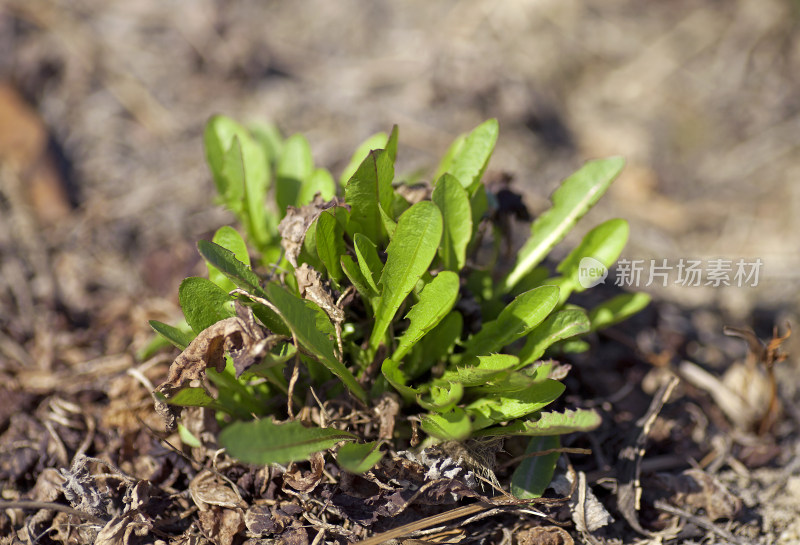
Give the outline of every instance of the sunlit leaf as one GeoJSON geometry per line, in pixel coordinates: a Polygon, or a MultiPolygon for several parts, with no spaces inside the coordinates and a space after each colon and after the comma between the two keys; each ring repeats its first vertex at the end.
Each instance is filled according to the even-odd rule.
{"type": "Polygon", "coordinates": [[[375,312],[375,322],[370,339],[370,346],[377,349],[391,321],[400,306],[430,265],[437,250],[442,234],[442,221],[441,214],[435,204],[429,201],[422,201],[409,208],[399,219],[395,236],[387,249],[387,259],[381,274],[379,290],[380,295],[375,312]]]}
{"type": "Polygon", "coordinates": [[[358,474],[362,474],[374,467],[385,455],[379,450],[380,442],[369,442],[367,443],[348,443],[340,447],[337,453],[337,462],[341,468],[351,473],[358,474]]]}
{"type": "Polygon", "coordinates": [[[440,251],[440,256],[446,269],[457,272],[463,268],[466,260],[466,249],[472,235],[472,213],[468,194],[455,177],[446,173],[437,182],[432,193],[431,199],[439,208],[442,213],[444,229],[440,251]]]}
{"type": "Polygon", "coordinates": [[[442,271],[428,284],[424,288],[420,294],[419,300],[411,309],[406,316],[410,323],[404,335],[399,339],[397,347],[392,357],[398,361],[402,360],[411,348],[429,331],[438,325],[441,321],[451,310],[458,296],[459,284],[459,279],[457,274],[447,271],[442,271]]]}
{"type": "Polygon", "coordinates": [[[357,439],[353,434],[333,428],[304,427],[300,422],[296,421],[283,424],[276,424],[269,417],[258,421],[244,422],[236,422],[228,426],[220,432],[219,441],[230,456],[243,462],[264,465],[274,463],[285,464],[292,461],[307,460],[311,454],[330,448],[343,441],[353,441],[357,439]]]}
{"type": "Polygon", "coordinates": [[[551,198],[553,206],[537,218],[531,228],[531,236],[518,253],[516,264],[505,280],[505,290],[509,291],[519,281],[542,261],[547,254],[569,231],[582,216],[595,204],[621,171],[624,165],[623,158],[616,157],[586,162],[584,166],[565,180],[553,194],[551,198]]]}

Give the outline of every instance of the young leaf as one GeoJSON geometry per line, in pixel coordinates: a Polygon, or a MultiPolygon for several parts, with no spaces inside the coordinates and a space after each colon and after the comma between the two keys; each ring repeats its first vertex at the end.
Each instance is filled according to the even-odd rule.
{"type": "MultiPolygon", "coordinates": [[[[560,453],[556,452],[538,456],[534,456],[524,459],[512,475],[511,491],[514,496],[521,499],[528,499],[541,497],[552,479],[560,453]]],[[[557,435],[531,438],[525,453],[530,454],[552,450],[560,447],[560,441],[557,435]]]]}
{"type": "Polygon", "coordinates": [[[370,151],[385,149],[389,137],[383,132],[379,132],[371,136],[360,145],[353,154],[349,162],[340,175],[339,182],[342,187],[346,187],[350,179],[367,156],[370,151]]]}
{"type": "Polygon", "coordinates": [[[233,298],[224,290],[208,279],[197,277],[189,277],[182,282],[179,289],[179,301],[188,324],[197,333],[219,321],[235,315],[233,304],[233,298]]]}
{"type": "Polygon", "coordinates": [[[244,225],[249,235],[257,245],[262,246],[268,242],[270,234],[267,230],[266,211],[264,201],[270,182],[270,173],[265,149],[254,139],[246,129],[234,121],[224,116],[213,116],[207,124],[204,135],[206,154],[218,192],[223,198],[227,206],[237,214],[244,225]]]}
{"type": "Polygon", "coordinates": [[[417,396],[417,403],[426,410],[438,412],[440,413],[450,411],[461,399],[464,393],[464,389],[463,385],[457,382],[437,382],[431,386],[428,393],[429,399],[424,398],[419,393],[417,396]]]}
{"type": "Polygon", "coordinates": [[[283,150],[284,140],[277,126],[271,123],[258,123],[248,124],[248,128],[253,137],[263,149],[265,153],[270,167],[275,168],[283,150]]]}
{"type": "Polygon", "coordinates": [[[344,228],[337,220],[333,213],[326,210],[321,213],[316,222],[316,238],[317,253],[320,259],[324,264],[329,276],[337,283],[341,281],[343,272],[341,267],[340,260],[341,256],[345,254],[346,250],[344,239],[344,228]]]}
{"type": "Polygon", "coordinates": [[[409,377],[416,378],[424,374],[452,350],[460,338],[463,328],[463,317],[458,311],[450,311],[438,325],[425,335],[412,353],[419,353],[423,356],[414,361],[412,357],[406,370],[409,377]]]}
{"type": "Polygon", "coordinates": [[[283,152],[279,160],[276,170],[276,190],[275,197],[281,218],[285,215],[287,206],[297,206],[302,186],[310,180],[314,171],[313,159],[309,143],[305,137],[298,133],[289,137],[284,143],[283,152]]]}
{"type": "Polygon", "coordinates": [[[388,358],[383,361],[381,368],[381,372],[388,382],[400,393],[405,397],[414,399],[412,398],[421,392],[420,390],[407,386],[408,378],[400,368],[400,362],[388,358]]]}
{"type": "Polygon", "coordinates": [[[590,322],[583,309],[566,309],[554,313],[550,316],[538,327],[529,334],[525,344],[519,353],[520,365],[526,365],[539,359],[543,356],[546,349],[558,341],[590,331],[590,322]]]}
{"type": "Polygon", "coordinates": [[[624,320],[645,308],[649,303],[651,299],[649,295],[645,293],[640,292],[636,293],[627,293],[619,295],[594,307],[589,314],[589,320],[591,323],[591,330],[595,331],[609,327],[624,320]]]}
{"type": "Polygon", "coordinates": [[[280,424],[274,423],[270,417],[258,421],[236,422],[223,429],[219,436],[219,442],[232,457],[246,463],[265,465],[273,463],[285,464],[297,460],[306,460],[311,454],[330,448],[343,441],[354,441],[358,438],[351,433],[332,428],[307,428],[297,421],[280,424]]]}
{"type": "Polygon", "coordinates": [[[441,376],[442,380],[453,381],[461,383],[465,387],[471,387],[483,385],[495,377],[505,374],[518,366],[519,360],[516,356],[504,354],[494,354],[486,356],[481,356],[470,358],[452,370],[448,370],[441,376]]]}
{"type": "Polygon", "coordinates": [[[378,282],[383,268],[383,264],[380,259],[378,254],[376,245],[366,236],[360,233],[355,233],[353,239],[356,256],[362,275],[372,290],[376,293],[380,293],[378,286],[378,282]]]}
{"type": "Polygon", "coordinates": [[[518,281],[539,264],[547,254],[567,233],[575,224],[599,199],[623,168],[624,162],[623,158],[616,157],[587,162],[583,167],[566,179],[554,193],[551,198],[553,206],[536,220],[531,228],[531,237],[523,246],[518,255],[517,262],[505,281],[504,285],[505,291],[509,291],[518,281]]]}
{"type": "Polygon", "coordinates": [[[439,208],[443,215],[444,229],[441,246],[439,253],[445,268],[457,272],[463,268],[466,260],[466,249],[472,235],[472,214],[468,194],[455,177],[446,173],[437,182],[432,193],[431,199],[439,208]]]}
{"type": "Polygon", "coordinates": [[[377,285],[374,289],[364,276],[359,267],[353,260],[351,256],[347,255],[342,255],[340,261],[342,270],[361,296],[364,298],[367,303],[371,304],[372,300],[377,297],[377,285]]]}
{"type": "Polygon", "coordinates": [[[445,171],[450,173],[460,182],[463,187],[472,191],[477,185],[488,163],[495,146],[499,131],[499,126],[496,119],[489,119],[469,133],[458,148],[453,154],[449,165],[445,171]]]}
{"type": "Polygon", "coordinates": [[[200,253],[209,265],[213,266],[237,285],[241,288],[255,294],[263,293],[260,287],[260,282],[258,276],[246,265],[236,258],[233,252],[218,245],[212,242],[201,240],[196,244],[200,253]]]}
{"type": "Polygon", "coordinates": [[[380,442],[374,441],[366,443],[348,443],[340,447],[337,453],[337,462],[341,468],[351,473],[358,474],[362,474],[368,471],[378,463],[383,458],[384,454],[379,450],[380,442]]]}
{"type": "Polygon", "coordinates": [[[397,155],[399,132],[398,125],[394,125],[391,133],[387,141],[385,149],[391,160],[393,165],[395,163],[397,155]]]}
{"type": "Polygon", "coordinates": [[[519,295],[514,301],[502,310],[497,319],[484,325],[482,329],[465,343],[465,354],[470,355],[484,355],[499,351],[505,346],[526,335],[549,315],[558,302],[559,290],[553,286],[542,286],[519,295]]]}
{"type": "MultiPolygon", "coordinates": [[[[226,225],[218,229],[212,239],[212,242],[232,252],[236,259],[250,267],[250,259],[246,243],[239,233],[232,227],[226,225]]],[[[207,264],[209,275],[209,279],[228,293],[237,286],[211,264],[207,264]]]]}
{"type": "Polygon", "coordinates": [[[537,418],[529,420],[517,420],[505,426],[493,427],[476,432],[474,436],[511,435],[538,436],[559,435],[577,432],[587,432],[596,429],[602,422],[602,417],[594,410],[577,409],[579,410],[567,410],[563,412],[541,412],[537,418]]]}
{"type": "Polygon", "coordinates": [[[181,350],[185,350],[194,338],[194,335],[190,334],[172,326],[156,320],[151,320],[147,323],[152,327],[154,331],[160,335],[172,344],[181,350]]]}
{"type": "Polygon", "coordinates": [[[336,194],[336,183],[332,175],[327,169],[321,168],[316,168],[312,174],[301,186],[297,200],[297,206],[302,206],[311,203],[317,193],[320,193],[322,199],[329,202],[336,194]]]}
{"type": "Polygon", "coordinates": [[[558,398],[565,391],[565,386],[560,382],[550,379],[545,380],[535,384],[523,391],[480,398],[467,406],[467,411],[474,417],[473,429],[481,429],[497,423],[509,421],[540,410],[558,398]]]}
{"type": "MultiPolygon", "coordinates": [[[[211,397],[205,389],[200,387],[186,387],[171,395],[169,399],[165,399],[166,403],[177,406],[188,407],[211,407],[217,410],[226,410],[212,397],[211,397]]],[[[156,395],[164,395],[157,392],[156,395]]]]}
{"type": "MultiPolygon", "coordinates": [[[[593,266],[602,265],[607,270],[618,258],[627,241],[629,232],[628,223],[622,219],[611,219],[597,226],[586,234],[579,245],[558,265],[557,271],[570,280],[574,290],[579,293],[591,285],[585,282],[591,278],[581,278],[581,269],[585,258],[589,258],[593,266]]],[[[562,300],[565,300],[565,294],[561,293],[562,300]]]]}
{"type": "Polygon", "coordinates": [[[370,239],[379,243],[385,239],[379,208],[388,209],[392,201],[393,190],[391,185],[394,177],[394,167],[390,155],[384,150],[370,152],[350,179],[345,189],[345,201],[351,208],[351,219],[348,228],[350,234],[361,232],[370,239]]]}
{"type": "Polygon", "coordinates": [[[472,429],[469,416],[463,409],[456,407],[450,412],[438,414],[438,413],[422,415],[420,420],[422,430],[429,435],[444,441],[460,441],[468,438],[472,429]]]}
{"type": "Polygon", "coordinates": [[[442,219],[441,214],[435,204],[429,201],[422,201],[409,208],[399,219],[395,236],[387,249],[387,259],[380,278],[380,294],[375,313],[375,324],[370,339],[370,347],[374,349],[380,344],[389,325],[399,307],[431,264],[442,236],[442,219]]]}
{"type": "Polygon", "coordinates": [[[400,339],[392,358],[398,361],[402,360],[411,348],[429,331],[438,325],[445,316],[450,312],[458,296],[459,284],[459,279],[456,273],[449,271],[442,271],[428,284],[424,288],[420,294],[419,300],[411,309],[406,316],[410,323],[408,328],[400,339]]]}
{"type": "MultiPolygon", "coordinates": [[[[359,399],[366,402],[366,393],[349,370],[334,356],[334,341],[318,326],[318,320],[327,319],[322,311],[316,312],[312,307],[313,303],[307,302],[292,294],[278,284],[270,283],[264,289],[267,298],[279,311],[281,317],[290,329],[301,346],[314,356],[343,382],[346,387],[359,399]]],[[[333,331],[332,326],[328,320],[326,329],[333,331]]]]}

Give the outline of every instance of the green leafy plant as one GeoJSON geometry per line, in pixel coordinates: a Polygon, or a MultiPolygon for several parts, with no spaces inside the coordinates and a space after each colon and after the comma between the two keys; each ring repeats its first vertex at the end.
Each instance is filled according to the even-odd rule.
{"type": "MultiPolygon", "coordinates": [[[[182,350],[156,394],[158,409],[173,427],[184,405],[214,408],[223,427],[219,440],[232,456],[251,463],[279,463],[306,459],[313,453],[336,447],[339,465],[350,472],[364,472],[381,460],[383,444],[404,448],[416,441],[418,421],[424,444],[510,436],[532,436],[529,451],[557,448],[560,434],[590,430],[599,425],[600,416],[591,410],[546,411],[563,392],[565,368],[546,356],[560,349],[581,349],[575,338],[627,318],[649,303],[646,295],[624,293],[588,311],[566,302],[571,294],[585,290],[580,281],[581,260],[588,257],[608,268],[616,261],[628,237],[627,222],[615,218],[594,227],[551,273],[542,261],[597,201],[624,166],[620,157],[591,161],[564,181],[552,196],[553,206],[532,223],[531,234],[512,267],[503,267],[499,252],[484,241],[491,233],[496,242],[504,236],[494,219],[506,213],[482,180],[498,136],[498,123],[492,119],[456,139],[444,157],[429,189],[413,199],[394,175],[399,131],[371,136],[355,153],[337,182],[327,170],[315,167],[307,140],[298,134],[283,140],[273,126],[246,128],[226,117],[213,117],[205,130],[205,150],[221,202],[236,215],[248,242],[232,227],[222,227],[211,240],[197,245],[208,266],[208,278],[187,278],[178,291],[187,327],[177,328],[151,321],[158,333],[182,350]],[[344,412],[374,414],[375,407],[394,407],[397,423],[360,430],[344,412]],[[334,417],[325,401],[337,400],[334,417]],[[213,385],[214,397],[201,381],[204,377],[213,385]]],[[[525,459],[512,477],[514,493],[522,497],[540,495],[553,475],[557,454],[525,459]]]]}

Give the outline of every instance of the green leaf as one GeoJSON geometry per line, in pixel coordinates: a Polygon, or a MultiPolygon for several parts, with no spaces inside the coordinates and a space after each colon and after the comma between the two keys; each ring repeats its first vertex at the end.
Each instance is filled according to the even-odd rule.
{"type": "Polygon", "coordinates": [[[153,329],[157,333],[172,344],[181,350],[185,350],[192,340],[194,339],[195,335],[156,320],[150,320],[148,323],[153,329]]]}
{"type": "Polygon", "coordinates": [[[266,211],[264,201],[270,182],[270,172],[265,148],[258,143],[245,128],[229,118],[222,116],[214,116],[207,123],[204,134],[204,140],[206,155],[218,192],[228,207],[235,212],[244,225],[248,234],[258,246],[262,246],[268,242],[270,236],[267,230],[266,211]]]}
{"type": "Polygon", "coordinates": [[[337,462],[341,468],[351,473],[358,474],[362,474],[368,471],[378,463],[383,458],[384,454],[379,449],[381,443],[375,441],[366,443],[348,443],[340,447],[337,453],[337,462]]]}
{"type": "MultiPolygon", "coordinates": [[[[216,231],[212,241],[216,244],[232,252],[236,259],[240,261],[249,267],[250,263],[249,253],[245,242],[239,233],[232,226],[223,226],[216,231]]],[[[209,279],[228,293],[237,286],[217,269],[208,263],[209,279]]]]}
{"type": "Polygon", "coordinates": [[[276,168],[276,189],[275,198],[282,218],[285,214],[287,206],[297,206],[301,193],[302,186],[309,181],[314,172],[314,164],[310,146],[306,138],[299,134],[294,134],[284,141],[283,151],[276,168]]]}
{"type": "Polygon", "coordinates": [[[344,228],[331,211],[326,210],[322,212],[316,221],[316,239],[317,253],[320,259],[324,264],[329,276],[337,283],[341,281],[343,273],[340,262],[341,256],[345,254],[346,250],[344,238],[344,228]]]}
{"type": "Polygon", "coordinates": [[[274,168],[277,164],[277,162],[282,153],[283,149],[284,140],[277,126],[271,123],[264,123],[259,122],[248,125],[248,128],[253,137],[264,150],[270,167],[274,168]]]}
{"type": "Polygon", "coordinates": [[[180,390],[166,400],[167,404],[184,407],[211,407],[217,410],[224,410],[213,397],[211,397],[205,389],[200,387],[187,387],[180,390]]]}
{"type": "Polygon", "coordinates": [[[417,395],[417,403],[423,408],[430,411],[441,412],[447,412],[454,408],[456,404],[460,401],[464,393],[464,389],[463,385],[457,382],[446,382],[442,381],[432,385],[428,393],[429,398],[425,398],[420,394],[417,395]]]}
{"type": "Polygon", "coordinates": [[[489,119],[477,127],[465,137],[463,141],[454,152],[449,160],[449,164],[443,172],[448,172],[458,179],[462,186],[472,191],[477,185],[488,164],[496,143],[499,131],[499,126],[496,119],[489,119]]]}
{"type": "Polygon", "coordinates": [[[481,429],[497,423],[509,421],[540,410],[555,400],[563,393],[565,386],[560,382],[550,379],[546,379],[523,391],[480,398],[467,406],[467,410],[474,418],[473,429],[481,429]]]}
{"type": "Polygon", "coordinates": [[[301,186],[297,200],[297,206],[302,206],[311,203],[318,192],[323,200],[328,201],[332,199],[336,194],[336,183],[332,175],[327,169],[321,168],[316,168],[312,174],[301,186]]]}
{"type": "Polygon", "coordinates": [[[371,136],[358,147],[352,156],[349,162],[342,172],[339,180],[341,187],[346,187],[350,179],[355,173],[370,151],[385,149],[388,139],[388,137],[384,131],[371,136]]]}
{"type": "MultiPolygon", "coordinates": [[[[570,280],[575,292],[580,292],[602,281],[590,272],[594,269],[598,268],[607,272],[608,268],[615,262],[621,253],[628,239],[629,229],[628,223],[622,219],[611,219],[597,226],[587,233],[580,244],[558,265],[557,271],[570,280]]],[[[562,301],[566,300],[565,293],[561,294],[562,301]]]]}
{"type": "Polygon", "coordinates": [[[353,260],[351,256],[347,255],[343,255],[340,260],[343,271],[349,280],[367,303],[371,305],[372,300],[377,297],[377,290],[371,286],[364,276],[359,267],[353,260]]]}
{"type": "Polygon", "coordinates": [[[354,396],[366,403],[366,394],[353,375],[334,355],[334,342],[323,330],[333,331],[333,327],[322,311],[312,303],[299,298],[278,284],[270,282],[264,289],[267,299],[278,309],[283,320],[290,329],[301,346],[314,356],[345,384],[354,396]],[[321,328],[318,320],[327,320],[325,327],[321,328]]]}
{"type": "Polygon", "coordinates": [[[441,239],[443,226],[441,214],[435,204],[429,201],[422,201],[409,208],[399,219],[394,238],[387,249],[387,259],[380,278],[380,298],[376,306],[375,323],[370,340],[370,347],[374,349],[380,344],[388,327],[399,307],[431,264],[441,239]]]}
{"type": "Polygon", "coordinates": [[[518,255],[517,262],[505,281],[505,291],[509,291],[515,284],[542,261],[548,253],[569,231],[575,224],[599,199],[623,168],[624,159],[617,157],[587,162],[584,166],[564,181],[551,197],[553,206],[536,220],[531,228],[531,237],[523,246],[518,255]]]}
{"type": "Polygon", "coordinates": [[[620,322],[637,313],[643,309],[649,304],[651,297],[645,293],[640,292],[638,293],[627,293],[616,296],[611,299],[600,304],[595,307],[590,311],[589,316],[592,331],[596,331],[613,325],[620,322]]]}
{"type": "Polygon", "coordinates": [[[427,414],[421,416],[421,428],[427,434],[444,441],[454,440],[459,441],[463,440],[469,437],[472,429],[469,416],[462,408],[455,407],[452,412],[427,414]]]}
{"type": "Polygon", "coordinates": [[[398,361],[402,360],[408,352],[425,334],[438,325],[445,316],[449,313],[456,301],[459,289],[459,279],[456,273],[448,271],[442,271],[428,284],[422,290],[419,300],[411,309],[406,316],[410,323],[408,328],[400,339],[392,358],[398,361]]]}
{"type": "Polygon", "coordinates": [[[394,125],[391,133],[388,139],[386,146],[386,151],[394,165],[397,155],[399,132],[398,125],[394,125]]]}
{"type": "Polygon", "coordinates": [[[526,335],[549,315],[558,302],[559,290],[553,286],[542,286],[519,295],[506,307],[502,311],[497,319],[484,325],[480,331],[466,342],[464,352],[468,355],[484,355],[501,350],[505,346],[526,335]]]}
{"type": "Polygon", "coordinates": [[[258,277],[249,267],[236,258],[233,252],[221,246],[209,241],[201,240],[197,244],[199,252],[209,265],[213,266],[239,287],[254,294],[263,293],[260,287],[260,282],[258,277]]]}
{"type": "Polygon", "coordinates": [[[443,215],[444,229],[441,247],[439,253],[445,268],[452,271],[459,271],[464,267],[466,259],[466,249],[472,235],[472,214],[468,194],[455,177],[445,173],[437,182],[432,193],[431,199],[439,208],[443,215]]]}
{"type": "Polygon", "coordinates": [[[567,338],[586,333],[591,329],[589,319],[582,309],[566,309],[554,313],[550,316],[538,327],[530,333],[519,355],[521,365],[526,365],[541,358],[549,347],[555,343],[567,338]]]}
{"type": "Polygon", "coordinates": [[[228,293],[213,282],[207,279],[198,277],[189,277],[182,282],[179,289],[179,301],[187,322],[196,334],[217,322],[226,318],[235,316],[235,311],[233,307],[233,299],[228,293]]]}
{"type": "MultiPolygon", "coordinates": [[[[560,453],[553,452],[540,456],[536,456],[524,459],[512,475],[511,491],[514,496],[521,499],[541,498],[552,479],[560,453]]],[[[558,436],[534,437],[529,443],[525,453],[530,454],[560,448],[560,441],[558,436]]]]}
{"type": "Polygon", "coordinates": [[[196,437],[182,424],[178,422],[178,431],[182,444],[194,448],[198,448],[202,446],[202,442],[196,437]]]}
{"type": "Polygon", "coordinates": [[[422,354],[422,358],[407,367],[406,371],[411,378],[417,378],[426,372],[445,356],[452,351],[456,343],[460,338],[463,328],[463,319],[459,311],[451,311],[443,320],[426,335],[422,339],[412,354],[418,352],[422,354]]]}
{"type": "Polygon", "coordinates": [[[353,238],[356,257],[363,277],[369,286],[376,294],[380,293],[378,286],[378,282],[383,268],[383,264],[379,257],[375,243],[368,237],[360,233],[355,233],[353,238]]]}
{"type": "Polygon", "coordinates": [[[577,409],[579,410],[567,410],[563,412],[541,412],[537,418],[523,421],[519,420],[513,422],[506,426],[493,427],[476,432],[475,436],[510,435],[533,436],[541,436],[560,435],[577,432],[586,432],[594,430],[602,424],[602,417],[594,410],[577,409]]]}
{"type": "Polygon", "coordinates": [[[486,356],[481,356],[469,358],[454,369],[445,371],[441,378],[443,380],[459,382],[466,387],[481,386],[496,377],[506,374],[518,366],[519,360],[516,356],[504,354],[493,354],[486,356]]]}
{"type": "Polygon", "coordinates": [[[232,457],[246,463],[265,465],[273,463],[285,464],[293,461],[309,459],[310,454],[331,448],[341,441],[353,441],[358,438],[351,433],[331,428],[307,428],[297,421],[280,424],[274,423],[270,417],[258,421],[244,422],[236,422],[223,429],[219,436],[219,442],[232,457]]]}
{"type": "Polygon", "coordinates": [[[421,392],[417,389],[407,386],[408,378],[400,367],[400,362],[388,358],[383,361],[381,368],[381,372],[389,383],[393,387],[406,398],[412,399],[421,392]]]}
{"type": "Polygon", "coordinates": [[[348,230],[349,234],[362,233],[371,240],[381,243],[385,239],[382,221],[379,208],[389,209],[392,201],[393,190],[391,185],[394,177],[394,167],[390,155],[384,150],[370,152],[350,179],[345,189],[345,202],[351,206],[351,218],[348,230]]]}
{"type": "Polygon", "coordinates": [[[452,167],[454,159],[457,155],[463,146],[468,134],[464,133],[457,136],[451,144],[445,154],[442,158],[433,177],[434,180],[438,180],[444,173],[452,172],[452,167]]]}

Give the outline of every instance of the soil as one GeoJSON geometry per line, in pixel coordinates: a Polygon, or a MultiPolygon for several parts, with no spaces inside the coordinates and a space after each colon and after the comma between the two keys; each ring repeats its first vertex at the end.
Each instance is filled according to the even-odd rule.
{"type": "MultiPolygon", "coordinates": [[[[0,543],[347,543],[409,523],[425,526],[405,542],[522,543],[800,543],[800,408],[797,336],[768,344],[798,323],[800,176],[800,10],[794,2],[633,1],[457,2],[294,2],[1,0],[0,10],[0,244],[0,543]],[[340,475],[330,460],[269,469],[241,466],[213,449],[213,435],[194,448],[165,433],[149,392],[165,378],[175,352],[140,358],[152,335],[147,320],[178,321],[177,288],[184,276],[204,274],[194,244],[233,218],[216,205],[202,150],[202,126],[213,113],[276,123],[285,133],[307,133],[317,162],[338,173],[363,138],[400,125],[399,173],[428,172],[454,136],[493,116],[499,119],[502,133],[488,175],[509,172],[533,216],[544,210],[553,187],[586,159],[617,154],[627,157],[626,171],[577,231],[614,216],[629,219],[632,233],[623,259],[677,266],[681,259],[763,261],[757,284],[690,287],[674,282],[637,286],[655,298],[645,313],[592,339],[589,353],[564,359],[572,365],[562,406],[593,406],[602,412],[605,424],[593,433],[566,439],[561,482],[546,494],[553,501],[530,506],[503,504],[454,480],[408,495],[431,468],[418,460],[394,461],[371,481],[340,475]],[[430,517],[471,505],[474,512],[434,524],[430,517]],[[681,379],[668,397],[658,398],[671,375],[681,379]],[[756,332],[737,337],[724,334],[725,325],[756,332]]],[[[589,293],[602,299],[619,289],[609,282],[589,293]]],[[[529,226],[517,223],[517,245],[529,226]]],[[[508,468],[496,472],[507,483],[508,468]]]]}

